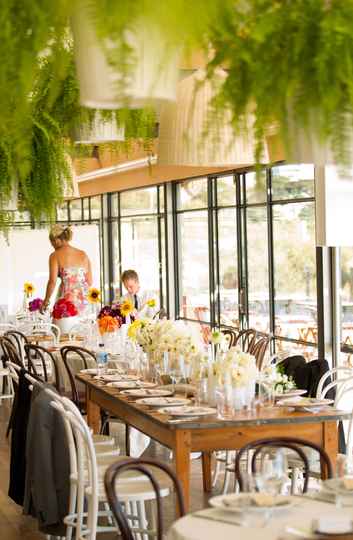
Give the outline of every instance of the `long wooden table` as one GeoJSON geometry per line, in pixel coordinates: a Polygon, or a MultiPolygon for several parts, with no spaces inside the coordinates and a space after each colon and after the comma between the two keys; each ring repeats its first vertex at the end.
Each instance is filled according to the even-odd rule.
{"type": "Polygon", "coordinates": [[[250,442],[258,439],[279,436],[294,436],[309,440],[322,446],[328,454],[334,467],[338,448],[338,436],[337,421],[349,418],[349,413],[328,408],[318,413],[302,412],[295,412],[291,409],[278,407],[263,408],[255,412],[239,412],[233,420],[218,419],[215,415],[177,423],[168,423],[170,417],[144,405],[137,404],[134,399],[121,393],[115,388],[106,386],[88,374],[77,374],[76,378],[86,386],[88,424],[97,434],[100,426],[100,408],[104,409],[172,450],[175,469],[184,491],[185,503],[188,509],[190,494],[190,453],[197,451],[202,451],[203,486],[205,491],[211,491],[211,453],[216,450],[235,450],[250,442]]]}

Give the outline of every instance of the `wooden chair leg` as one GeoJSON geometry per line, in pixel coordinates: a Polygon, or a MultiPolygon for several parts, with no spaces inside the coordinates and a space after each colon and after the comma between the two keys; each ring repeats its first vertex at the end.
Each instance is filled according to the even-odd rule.
{"type": "Polygon", "coordinates": [[[125,426],[125,447],[126,455],[129,456],[130,456],[130,426],[131,425],[127,424],[125,426]]]}

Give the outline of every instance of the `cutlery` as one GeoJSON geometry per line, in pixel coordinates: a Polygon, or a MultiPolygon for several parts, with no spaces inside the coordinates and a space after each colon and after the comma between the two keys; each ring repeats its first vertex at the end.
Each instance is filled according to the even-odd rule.
{"type": "Polygon", "coordinates": [[[243,521],[233,519],[233,517],[228,519],[226,518],[220,518],[214,515],[204,513],[200,512],[201,513],[193,513],[192,516],[193,517],[201,518],[206,519],[212,521],[224,523],[233,525],[237,526],[241,526],[245,525],[243,521]]]}

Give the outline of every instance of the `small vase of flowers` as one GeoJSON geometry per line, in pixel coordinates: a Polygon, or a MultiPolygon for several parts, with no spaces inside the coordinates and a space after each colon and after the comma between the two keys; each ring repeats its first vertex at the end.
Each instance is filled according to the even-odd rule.
{"type": "Polygon", "coordinates": [[[77,324],[79,320],[78,311],[74,303],[69,300],[65,298],[61,298],[55,303],[52,314],[53,318],[53,323],[57,325],[60,329],[62,334],[68,334],[71,330],[71,328],[77,324]]]}

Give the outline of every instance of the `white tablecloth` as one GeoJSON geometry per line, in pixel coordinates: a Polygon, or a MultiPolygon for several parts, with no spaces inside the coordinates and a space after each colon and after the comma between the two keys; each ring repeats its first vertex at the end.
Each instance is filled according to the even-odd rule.
{"type": "MultiPolygon", "coordinates": [[[[313,519],[330,516],[341,517],[353,516],[353,507],[345,508],[341,510],[336,509],[335,504],[316,501],[303,497],[294,497],[296,503],[289,509],[277,509],[265,527],[262,518],[258,512],[247,513],[248,526],[238,526],[234,524],[213,521],[198,517],[194,517],[190,514],[176,521],[170,529],[167,535],[167,540],[233,540],[237,538],[243,540],[275,540],[281,538],[295,538],[285,531],[287,527],[293,527],[304,531],[309,530],[313,519]]],[[[229,520],[229,513],[217,509],[217,517],[229,520]]],[[[233,513],[234,519],[239,519],[239,514],[233,513]]]]}

